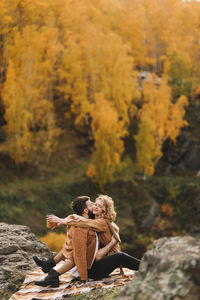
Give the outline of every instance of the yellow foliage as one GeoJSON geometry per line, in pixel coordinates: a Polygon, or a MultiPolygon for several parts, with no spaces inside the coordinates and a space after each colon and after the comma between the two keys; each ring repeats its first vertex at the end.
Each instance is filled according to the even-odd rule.
{"type": "Polygon", "coordinates": [[[88,175],[92,176],[96,175],[96,179],[102,189],[108,180],[111,180],[114,173],[116,169],[120,163],[120,157],[124,149],[122,139],[126,133],[123,122],[118,120],[119,118],[116,109],[104,98],[103,94],[95,94],[95,104],[93,104],[92,113],[92,123],[91,125],[93,134],[95,141],[95,150],[92,155],[92,163],[88,170],[88,175]]]}
{"type": "Polygon", "coordinates": [[[48,246],[51,251],[58,252],[60,251],[66,240],[66,235],[63,233],[58,233],[60,234],[53,232],[49,232],[48,234],[40,238],[40,240],[46,244],[48,246]]]}
{"type": "Polygon", "coordinates": [[[161,156],[161,153],[160,148],[156,143],[154,137],[154,123],[152,119],[150,119],[146,114],[141,120],[139,127],[138,134],[135,136],[137,153],[137,169],[141,171],[142,171],[149,176],[151,176],[154,172],[154,167],[157,162],[161,156]]]}
{"type": "Polygon", "coordinates": [[[87,176],[92,179],[96,176],[96,172],[94,164],[90,163],[92,164],[89,164],[89,166],[87,170],[87,176]]]}
{"type": "Polygon", "coordinates": [[[161,155],[162,144],[168,138],[175,142],[182,128],[187,125],[184,116],[188,101],[183,95],[172,104],[171,91],[165,76],[170,68],[170,56],[177,51],[181,59],[187,62],[193,72],[191,78],[193,91],[197,91],[200,75],[200,45],[199,41],[200,27],[200,5],[194,1],[170,0],[91,0],[15,0],[11,1],[0,0],[0,94],[0,104],[5,112],[3,116],[6,123],[4,130],[7,141],[4,147],[9,155],[17,162],[34,161],[34,157],[42,151],[48,159],[55,149],[61,130],[57,124],[62,124],[63,128],[70,121],[74,122],[74,126],[83,129],[91,127],[95,147],[87,175],[95,178],[101,186],[111,179],[120,163],[124,147],[123,139],[130,129],[133,120],[138,114],[139,130],[136,136],[138,167],[150,175],[153,174],[155,165],[161,155]],[[144,70],[161,78],[161,85],[156,87],[152,79],[139,87],[138,76],[144,70]],[[60,106],[64,111],[60,112],[60,106]]]}
{"type": "Polygon", "coordinates": [[[157,146],[161,146],[163,142],[167,137],[168,124],[167,121],[169,120],[171,111],[170,112],[171,102],[171,92],[170,88],[167,84],[166,78],[162,78],[161,83],[161,85],[157,88],[154,83],[155,82],[149,82],[145,84],[144,85],[144,90],[143,88],[144,96],[144,104],[141,109],[139,113],[140,113],[141,118],[146,115],[153,121],[153,126],[154,126],[153,130],[154,134],[155,142],[157,146]]]}
{"type": "Polygon", "coordinates": [[[120,38],[115,33],[105,33],[90,25],[90,27],[85,25],[85,29],[80,40],[80,34],[74,35],[74,38],[69,38],[63,56],[62,65],[60,71],[60,78],[63,84],[59,89],[65,93],[65,99],[71,102],[71,111],[77,116],[76,123],[79,124],[91,114],[91,105],[95,100],[95,93],[102,93],[107,100],[113,103],[120,117],[128,124],[129,122],[128,115],[128,111],[133,104],[131,102],[134,95],[138,97],[138,93],[136,90],[136,82],[134,78],[137,75],[132,71],[133,63],[132,58],[128,55],[129,47],[121,42],[120,38]]]}
{"type": "Polygon", "coordinates": [[[137,148],[137,165],[140,170],[144,169],[148,175],[152,175],[154,172],[154,167],[159,158],[162,156],[161,149],[164,141],[169,137],[174,143],[178,135],[179,135],[181,128],[187,125],[187,122],[183,119],[185,114],[185,108],[188,104],[188,100],[185,96],[181,96],[177,101],[177,102],[173,104],[171,98],[171,90],[167,83],[167,78],[163,77],[160,86],[156,87],[153,81],[144,84],[143,90],[144,96],[144,103],[138,114],[141,120],[140,122],[138,135],[135,136],[137,148]]]}
{"type": "Polygon", "coordinates": [[[10,58],[7,75],[2,94],[3,101],[5,108],[5,118],[7,122],[5,130],[9,139],[8,147],[8,151],[16,162],[33,161],[35,152],[42,151],[47,155],[47,157],[51,155],[52,151],[56,144],[55,139],[60,133],[59,128],[56,128],[52,95],[52,77],[53,67],[56,62],[56,57],[60,50],[59,46],[55,49],[56,40],[58,34],[56,29],[49,28],[49,29],[40,34],[36,33],[33,27],[25,27],[22,36],[18,31],[14,36],[15,47],[9,45],[8,50],[10,58]],[[50,44],[49,36],[50,32],[53,39],[50,44]]]}
{"type": "Polygon", "coordinates": [[[170,113],[170,116],[167,123],[167,127],[166,134],[175,144],[177,136],[179,135],[181,128],[188,125],[188,123],[187,121],[183,119],[185,114],[185,107],[189,106],[188,105],[188,101],[187,97],[183,96],[180,96],[177,101],[176,103],[171,105],[169,113],[170,113]]]}

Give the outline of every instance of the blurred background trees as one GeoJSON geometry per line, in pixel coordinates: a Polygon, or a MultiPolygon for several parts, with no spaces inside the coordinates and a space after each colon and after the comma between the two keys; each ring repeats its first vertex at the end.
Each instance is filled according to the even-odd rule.
{"type": "Polygon", "coordinates": [[[123,158],[126,153],[124,138],[131,137],[136,148],[136,156],[129,154],[134,162],[137,171],[149,175],[154,173],[155,166],[162,155],[162,145],[169,138],[175,143],[182,128],[188,124],[184,119],[185,109],[195,98],[200,88],[199,76],[200,52],[200,7],[198,3],[178,0],[123,0],[80,1],[58,0],[18,0],[12,1],[0,0],[0,85],[1,129],[5,136],[0,145],[0,151],[9,156],[17,163],[32,163],[41,152],[48,161],[60,145],[60,137],[72,127],[80,134],[92,141],[91,158],[87,173],[89,177],[98,182],[101,189],[123,165],[123,158]],[[135,119],[135,128],[130,126],[135,119]]]}

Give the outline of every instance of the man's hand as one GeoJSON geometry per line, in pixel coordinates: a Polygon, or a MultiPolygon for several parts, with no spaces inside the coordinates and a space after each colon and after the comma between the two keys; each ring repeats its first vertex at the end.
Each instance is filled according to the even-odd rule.
{"type": "Polygon", "coordinates": [[[66,224],[64,223],[63,223],[63,219],[60,218],[54,215],[48,215],[47,218],[49,222],[54,223],[61,224],[66,224]]]}
{"type": "Polygon", "coordinates": [[[86,219],[82,217],[74,214],[75,215],[70,215],[67,217],[63,219],[64,218],[60,218],[54,215],[48,215],[47,218],[49,222],[56,223],[60,225],[65,225],[63,224],[67,225],[70,221],[75,221],[75,222],[77,221],[78,222],[81,218],[86,219]]]}

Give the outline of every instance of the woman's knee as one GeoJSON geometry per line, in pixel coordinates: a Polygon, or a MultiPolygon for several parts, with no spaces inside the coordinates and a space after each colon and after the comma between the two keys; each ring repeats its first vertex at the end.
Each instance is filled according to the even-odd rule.
{"type": "Polygon", "coordinates": [[[118,252],[114,254],[117,261],[122,262],[120,263],[124,262],[125,258],[126,260],[126,254],[122,252],[118,252]]]}
{"type": "Polygon", "coordinates": [[[125,267],[131,268],[138,269],[140,261],[137,259],[123,252],[119,252],[117,253],[116,254],[116,259],[120,265],[124,266],[125,267]]]}

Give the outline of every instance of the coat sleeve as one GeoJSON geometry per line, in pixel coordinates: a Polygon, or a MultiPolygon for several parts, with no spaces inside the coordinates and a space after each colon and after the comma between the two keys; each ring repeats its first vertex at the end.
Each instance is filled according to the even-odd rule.
{"type": "Polygon", "coordinates": [[[93,220],[94,219],[87,219],[82,217],[79,217],[75,218],[69,219],[68,223],[66,224],[71,225],[87,228],[90,228],[95,231],[100,232],[104,232],[109,230],[108,227],[106,220],[102,218],[97,219],[93,220]]]}
{"type": "Polygon", "coordinates": [[[72,239],[73,253],[74,261],[79,273],[81,280],[86,280],[88,279],[87,270],[87,242],[88,228],[85,228],[75,227],[73,232],[72,239]]]}
{"type": "Polygon", "coordinates": [[[121,243],[121,241],[119,233],[119,227],[113,222],[111,223],[107,222],[108,225],[112,234],[118,242],[119,243],[121,243]]]}

